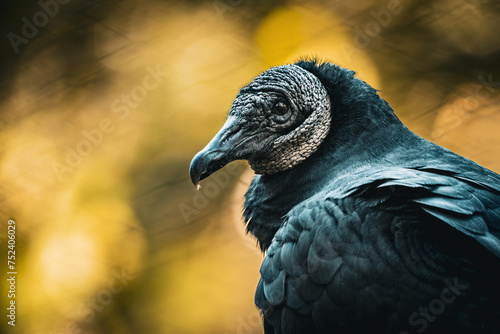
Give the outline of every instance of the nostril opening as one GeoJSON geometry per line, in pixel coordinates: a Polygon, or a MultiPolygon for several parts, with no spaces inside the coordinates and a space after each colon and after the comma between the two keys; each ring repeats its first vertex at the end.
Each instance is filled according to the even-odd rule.
{"type": "Polygon", "coordinates": [[[221,139],[220,143],[221,145],[225,145],[231,137],[235,135],[239,130],[239,128],[234,128],[225,133],[221,139]]]}

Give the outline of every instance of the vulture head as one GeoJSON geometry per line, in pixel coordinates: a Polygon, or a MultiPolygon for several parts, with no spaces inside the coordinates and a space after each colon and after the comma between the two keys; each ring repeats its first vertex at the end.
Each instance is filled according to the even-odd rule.
{"type": "Polygon", "coordinates": [[[190,169],[190,176],[194,185],[199,187],[199,182],[232,161],[246,159],[255,173],[265,175],[275,174],[293,168],[305,160],[318,149],[330,130],[331,118],[331,100],[326,88],[314,74],[300,66],[291,64],[272,68],[257,77],[248,85],[241,89],[233,103],[226,122],[220,130],[204,149],[193,158],[190,169]]]}
{"type": "Polygon", "coordinates": [[[380,97],[375,89],[355,76],[354,72],[327,62],[301,61],[295,63],[272,68],[258,76],[249,84],[242,88],[232,104],[227,121],[211,141],[193,158],[190,168],[190,176],[194,186],[199,187],[199,182],[234,160],[247,160],[256,174],[245,195],[244,216],[247,231],[256,237],[263,250],[267,248],[283,221],[283,217],[293,206],[329,186],[332,180],[361,167],[376,166],[382,157],[392,152],[401,152],[405,154],[410,133],[397,118],[389,104],[380,97]]]}

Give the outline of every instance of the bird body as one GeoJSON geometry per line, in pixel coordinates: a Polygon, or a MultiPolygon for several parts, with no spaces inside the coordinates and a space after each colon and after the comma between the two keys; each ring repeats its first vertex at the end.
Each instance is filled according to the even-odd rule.
{"type": "Polygon", "coordinates": [[[302,61],[294,65],[287,65],[267,71],[242,90],[233,104],[228,122],[210,144],[193,159],[190,173],[195,184],[233,159],[247,159],[256,173],[245,197],[244,216],[248,231],[255,236],[265,254],[255,300],[264,317],[265,333],[440,333],[451,331],[458,333],[500,333],[500,175],[414,134],[401,123],[389,105],[369,85],[354,77],[354,73],[329,63],[319,64],[313,61],[302,61]]]}

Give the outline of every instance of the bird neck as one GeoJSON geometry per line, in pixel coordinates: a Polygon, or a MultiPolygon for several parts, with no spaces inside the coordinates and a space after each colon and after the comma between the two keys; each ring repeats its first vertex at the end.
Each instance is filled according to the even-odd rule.
{"type": "Polygon", "coordinates": [[[247,231],[256,237],[263,252],[268,248],[275,234],[284,220],[284,216],[296,205],[318,193],[337,179],[347,174],[366,168],[378,168],[385,164],[390,164],[390,155],[394,153],[400,142],[414,136],[397,118],[387,103],[377,96],[378,101],[368,101],[356,105],[356,110],[343,110],[337,118],[332,119],[332,129],[318,150],[302,163],[292,169],[272,175],[256,175],[245,196],[244,218],[247,223],[247,231]]]}

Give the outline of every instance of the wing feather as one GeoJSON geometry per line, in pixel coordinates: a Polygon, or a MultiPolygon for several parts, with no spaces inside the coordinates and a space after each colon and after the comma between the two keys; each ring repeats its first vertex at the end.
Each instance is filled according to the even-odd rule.
{"type": "MultiPolygon", "coordinates": [[[[469,175],[463,177],[459,172],[420,167],[412,169],[398,168],[360,172],[331,185],[322,192],[297,205],[284,217],[284,221],[269,248],[261,267],[261,280],[257,289],[256,304],[262,311],[269,324],[275,327],[277,333],[286,332],[285,328],[309,328],[314,327],[318,330],[339,326],[350,317],[362,316],[345,311],[353,307],[352,303],[361,303],[364,308],[354,310],[374,314],[383,299],[388,313],[393,312],[388,319],[398,319],[397,310],[390,311],[390,305],[397,305],[394,287],[382,287],[372,283],[378,279],[383,280],[386,272],[394,275],[387,280],[417,280],[401,263],[401,257],[395,249],[396,233],[405,233],[396,229],[395,224],[410,224],[414,227],[443,223],[473,239],[500,258],[500,187],[476,181],[469,175]],[[385,234],[379,233],[384,228],[385,234]]],[[[413,249],[415,245],[409,244],[404,247],[410,257],[417,259],[421,250],[413,249]]],[[[435,293],[432,286],[421,286],[420,293],[428,294],[435,293]]],[[[444,274],[437,269],[436,274],[444,274]]]]}

